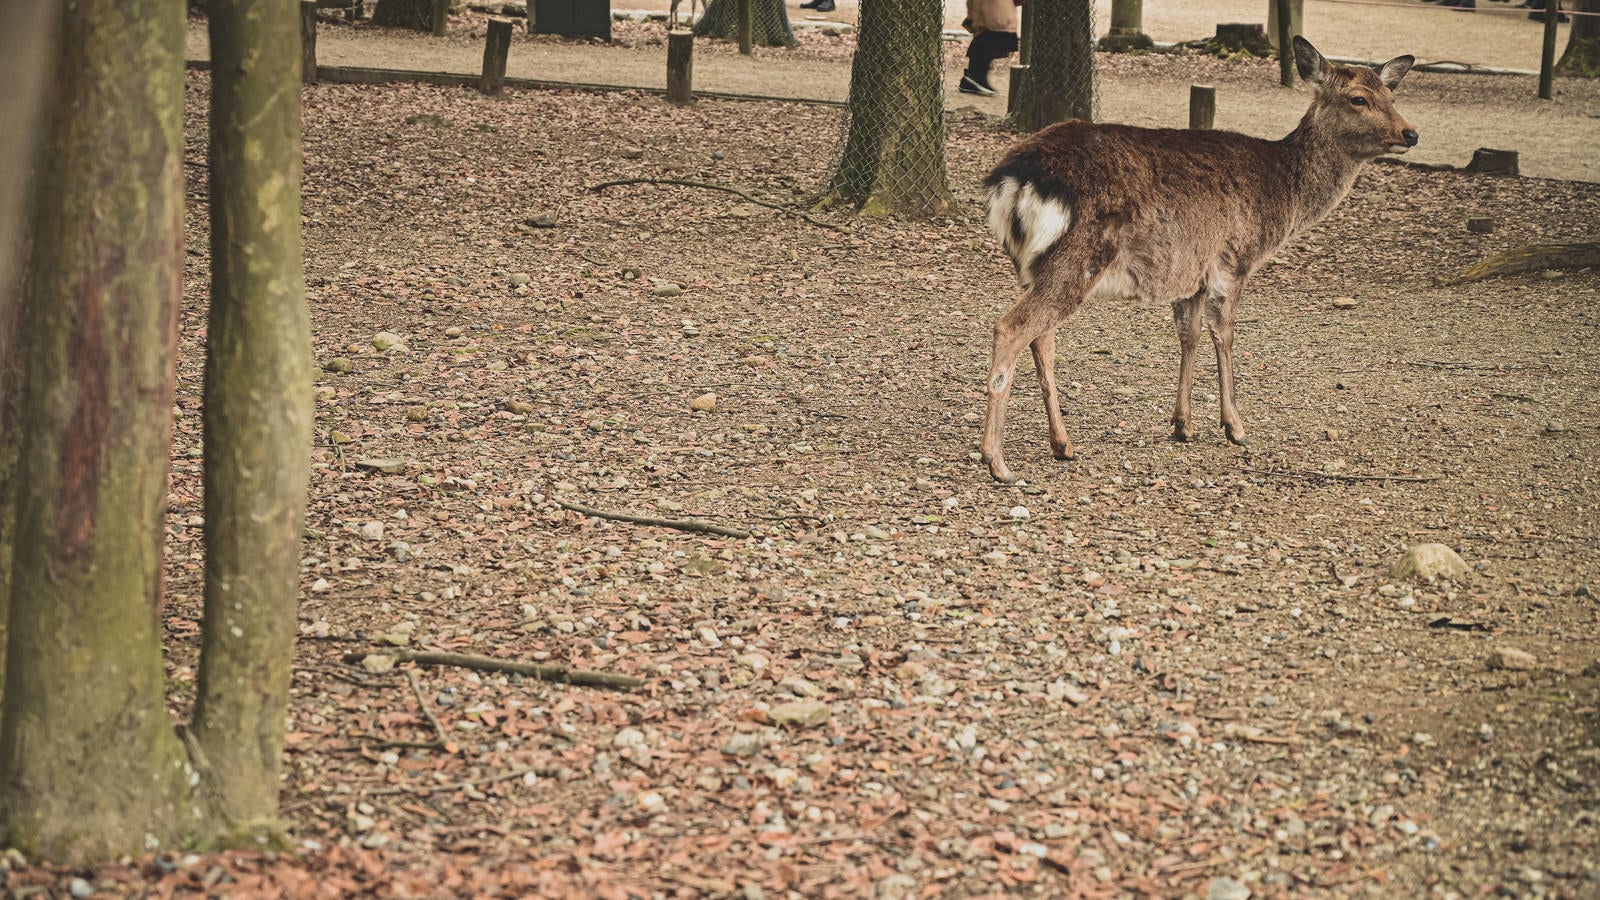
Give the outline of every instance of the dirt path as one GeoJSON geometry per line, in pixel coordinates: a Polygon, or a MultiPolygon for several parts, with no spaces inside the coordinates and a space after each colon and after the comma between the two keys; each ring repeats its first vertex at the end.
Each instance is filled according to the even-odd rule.
{"type": "MultiPolygon", "coordinates": [[[[1402,108],[1424,138],[1410,158],[1425,163],[1464,164],[1479,146],[1519,150],[1525,176],[1600,181],[1600,164],[1592,149],[1600,144],[1600,84],[1562,80],[1554,103],[1537,102],[1532,77],[1460,75],[1418,72],[1402,88],[1402,108]]],[[[1219,65],[1214,61],[1156,56],[1104,57],[1101,68],[1102,118],[1155,127],[1185,127],[1189,85],[1201,80],[1219,86],[1217,126],[1277,138],[1291,129],[1305,107],[1305,96],[1278,88],[1273,64],[1258,61],[1219,65]]],[[[748,59],[713,41],[702,43],[695,62],[695,84],[699,90],[843,102],[849,90],[848,47],[826,45],[827,38],[816,38],[823,45],[797,51],[763,51],[748,59]]],[[[611,46],[516,36],[507,70],[510,76],[545,80],[654,88],[664,84],[665,50],[659,26],[633,26],[626,38],[611,46]]],[[[392,31],[328,26],[318,36],[319,62],[329,65],[471,73],[481,70],[482,36],[465,32],[438,39],[392,31]]],[[[948,109],[971,108],[996,117],[1005,114],[1005,96],[979,98],[954,92],[952,76],[948,109]]],[[[188,39],[191,59],[208,57],[204,25],[192,25],[188,39]]],[[[1356,47],[1356,55],[1366,56],[1370,47],[1333,42],[1335,48],[1356,47]]]]}

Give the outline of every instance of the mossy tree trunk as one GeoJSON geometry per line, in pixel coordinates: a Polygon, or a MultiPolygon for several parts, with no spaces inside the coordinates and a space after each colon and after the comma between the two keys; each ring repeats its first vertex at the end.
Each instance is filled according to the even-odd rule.
{"type": "Polygon", "coordinates": [[[945,161],[942,72],[942,4],[937,0],[865,0],[862,5],[857,50],[853,59],[849,100],[849,122],[844,151],[824,200],[858,205],[863,215],[932,216],[946,211],[952,203],[945,161]]]}
{"type": "Polygon", "coordinates": [[[24,207],[28,171],[34,154],[43,90],[50,67],[59,3],[48,0],[0,5],[0,83],[8,87],[0,96],[0,122],[9,123],[0,133],[0,697],[4,696],[4,668],[14,511],[15,464],[18,445],[16,419],[20,390],[17,335],[20,324],[21,296],[17,264],[22,254],[24,207]]]}
{"type": "Polygon", "coordinates": [[[192,799],[189,763],[166,708],[161,651],[162,546],[183,255],[184,6],[164,0],[76,0],[65,5],[58,54],[46,102],[46,142],[35,170],[36,212],[24,291],[20,344],[25,383],[16,426],[20,437],[5,693],[0,705],[0,835],[25,853],[72,863],[177,846],[201,816],[192,799]]]}
{"type": "Polygon", "coordinates": [[[1024,80],[1025,92],[1016,102],[1016,123],[1022,130],[1035,131],[1057,122],[1075,118],[1091,122],[1097,118],[1096,62],[1092,4],[1087,0],[1030,0],[1033,11],[1028,77],[1024,80]]]}
{"type": "Polygon", "coordinates": [[[1576,12],[1593,14],[1572,16],[1568,44],[1556,68],[1558,74],[1580,77],[1600,77],[1600,0],[1568,0],[1562,7],[1576,12]]]}
{"type": "Polygon", "coordinates": [[[377,0],[371,19],[373,25],[404,28],[421,31],[431,31],[433,27],[433,16],[434,0],[377,0]]]}
{"type": "Polygon", "coordinates": [[[233,839],[281,836],[277,815],[278,773],[282,756],[299,583],[298,575],[311,445],[313,361],[303,275],[300,226],[301,132],[299,21],[295,7],[277,0],[210,0],[210,44],[218,59],[257,62],[213,68],[210,119],[210,207],[212,278],[205,376],[205,615],[193,733],[209,772],[212,798],[233,839]]]}
{"type": "MultiPolygon", "coordinates": [[[[756,46],[793,47],[797,45],[788,17],[786,8],[782,0],[750,0],[753,6],[751,42],[756,46]]],[[[694,24],[693,33],[698,36],[737,41],[740,22],[740,0],[711,0],[698,21],[694,24]]],[[[680,8],[687,13],[687,2],[680,8]]]]}

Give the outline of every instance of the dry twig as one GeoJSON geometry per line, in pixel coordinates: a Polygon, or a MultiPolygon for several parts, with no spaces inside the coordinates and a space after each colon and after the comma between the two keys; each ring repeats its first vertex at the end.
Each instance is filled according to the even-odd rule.
{"type": "Polygon", "coordinates": [[[696,519],[669,519],[641,516],[608,511],[569,502],[552,497],[553,502],[565,509],[589,516],[628,523],[663,527],[692,532],[707,533],[742,539],[750,537],[749,532],[696,519]]]}
{"type": "Polygon", "coordinates": [[[740,189],[692,180],[661,178],[631,178],[603,182],[590,187],[591,191],[600,192],[609,187],[639,184],[661,184],[693,187],[729,193],[736,195],[754,204],[801,218],[819,227],[845,233],[850,232],[847,228],[821,220],[807,213],[778,204],[761,200],[740,189]]]}
{"type": "Polygon", "coordinates": [[[349,653],[342,658],[349,663],[357,663],[368,656],[386,656],[394,658],[397,663],[410,662],[428,666],[453,666],[483,671],[505,672],[547,681],[583,686],[630,690],[643,686],[645,681],[637,677],[557,666],[542,665],[468,654],[397,649],[387,649],[364,653],[349,653]]]}
{"type": "Polygon", "coordinates": [[[1439,475],[1427,476],[1339,474],[1333,473],[1284,471],[1258,469],[1249,467],[1242,467],[1243,471],[1266,476],[1305,480],[1333,480],[1347,482],[1406,482],[1421,483],[1439,481],[1444,477],[1439,475]]]}
{"type": "Polygon", "coordinates": [[[1455,285],[1501,275],[1510,275],[1550,269],[1575,269],[1600,265],[1600,241],[1590,242],[1526,246],[1490,257],[1453,276],[1439,281],[1443,285],[1455,285]]]}

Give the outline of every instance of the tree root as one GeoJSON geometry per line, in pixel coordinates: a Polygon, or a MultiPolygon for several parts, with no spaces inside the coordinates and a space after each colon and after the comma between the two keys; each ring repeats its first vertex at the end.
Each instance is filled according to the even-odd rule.
{"type": "Polygon", "coordinates": [[[603,510],[564,501],[558,498],[552,497],[553,502],[565,509],[589,516],[628,523],[663,527],[692,532],[707,533],[742,539],[750,537],[749,532],[743,530],[695,519],[668,519],[640,516],[603,510]]]}
{"type": "Polygon", "coordinates": [[[392,649],[344,654],[343,660],[348,663],[358,663],[368,656],[385,656],[393,658],[397,663],[412,662],[426,666],[453,666],[477,670],[510,673],[541,680],[574,685],[622,690],[633,690],[643,686],[645,681],[637,677],[557,666],[542,665],[468,654],[392,649]]]}
{"type": "Polygon", "coordinates": [[[700,188],[734,194],[754,204],[800,218],[819,227],[848,234],[849,229],[814,217],[807,213],[778,204],[761,200],[740,189],[692,180],[661,178],[630,178],[599,183],[588,188],[594,192],[600,192],[609,187],[643,184],[672,185],[700,188]]]}
{"type": "Polygon", "coordinates": [[[1600,265],[1600,242],[1575,243],[1526,246],[1488,258],[1452,277],[1442,279],[1439,283],[1446,286],[1455,285],[1502,275],[1510,275],[1550,269],[1575,269],[1600,265]]]}

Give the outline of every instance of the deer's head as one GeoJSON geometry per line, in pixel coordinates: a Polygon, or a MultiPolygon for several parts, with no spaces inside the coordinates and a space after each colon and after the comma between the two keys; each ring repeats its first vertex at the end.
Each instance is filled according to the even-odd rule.
{"type": "Polygon", "coordinates": [[[1418,143],[1418,133],[1397,111],[1392,93],[1415,62],[1412,55],[1403,55],[1386,62],[1376,70],[1362,66],[1347,67],[1329,63],[1310,42],[1297,35],[1293,40],[1297,69],[1302,79],[1315,85],[1316,100],[1308,114],[1321,134],[1353,157],[1368,159],[1387,153],[1403,153],[1418,143]]]}

